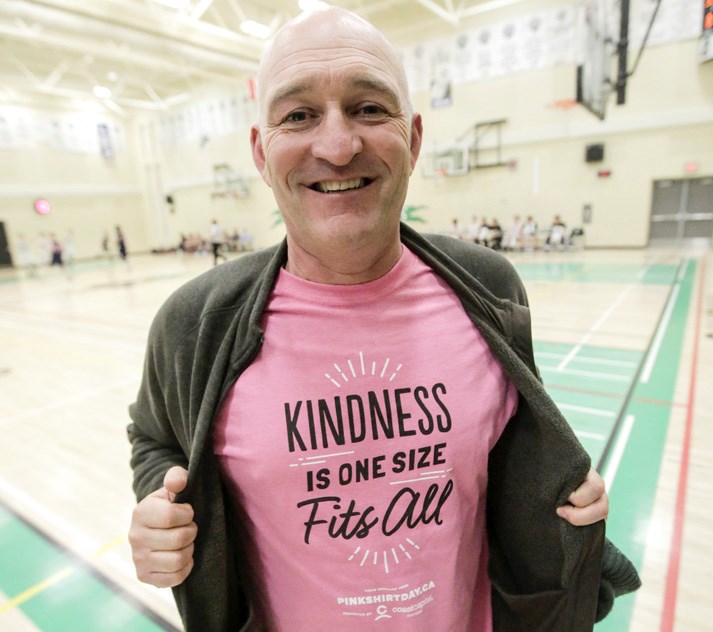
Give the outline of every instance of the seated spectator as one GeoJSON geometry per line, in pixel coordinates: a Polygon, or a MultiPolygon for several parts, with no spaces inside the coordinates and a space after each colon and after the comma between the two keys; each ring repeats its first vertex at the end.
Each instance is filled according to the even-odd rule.
{"type": "Polygon", "coordinates": [[[537,240],[538,225],[532,215],[528,215],[522,229],[523,241],[523,246],[526,251],[535,251],[538,247],[538,238],[537,240]]]}
{"type": "Polygon", "coordinates": [[[449,234],[453,237],[457,239],[463,239],[463,231],[457,218],[453,218],[452,220],[450,232],[449,234]]]}
{"type": "Polygon", "coordinates": [[[479,233],[482,226],[483,222],[474,215],[473,215],[470,223],[468,227],[467,238],[468,240],[478,244],[479,233]]]}
{"type": "Polygon", "coordinates": [[[566,226],[559,215],[555,215],[553,222],[546,240],[546,249],[548,250],[554,247],[558,247],[562,249],[567,245],[566,226]]]}
{"type": "Polygon", "coordinates": [[[523,229],[524,223],[519,215],[515,215],[511,224],[506,230],[502,242],[502,249],[510,251],[518,251],[523,249],[523,229]]]}
{"type": "Polygon", "coordinates": [[[490,227],[486,220],[484,219],[480,227],[476,243],[487,246],[490,238],[490,227]]]}
{"type": "Polygon", "coordinates": [[[500,224],[497,218],[493,218],[493,219],[489,227],[490,231],[487,246],[495,250],[500,250],[502,246],[503,232],[500,224]]]}

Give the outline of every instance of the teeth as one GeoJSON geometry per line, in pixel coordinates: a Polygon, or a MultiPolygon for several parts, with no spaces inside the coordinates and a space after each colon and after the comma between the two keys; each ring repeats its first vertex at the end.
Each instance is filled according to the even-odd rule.
{"type": "Polygon", "coordinates": [[[341,191],[360,188],[366,184],[366,180],[362,178],[345,181],[320,182],[315,185],[315,188],[319,191],[324,193],[329,192],[341,191]]]}

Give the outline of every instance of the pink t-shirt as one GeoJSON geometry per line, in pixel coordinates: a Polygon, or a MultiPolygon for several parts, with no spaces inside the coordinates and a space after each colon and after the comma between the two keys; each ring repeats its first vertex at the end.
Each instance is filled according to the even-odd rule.
{"type": "Polygon", "coordinates": [[[376,281],[351,287],[311,283],[282,270],[264,315],[265,342],[255,362],[242,374],[225,399],[214,429],[214,449],[231,493],[253,542],[249,563],[261,583],[271,631],[463,631],[488,632],[492,629],[485,523],[488,454],[515,409],[518,395],[465,313],[453,291],[406,248],[393,270],[376,281]]]}

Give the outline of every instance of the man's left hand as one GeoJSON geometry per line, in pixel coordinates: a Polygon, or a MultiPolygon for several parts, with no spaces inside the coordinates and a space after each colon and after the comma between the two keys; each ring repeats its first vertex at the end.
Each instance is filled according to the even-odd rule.
{"type": "Polygon", "coordinates": [[[584,482],[568,497],[569,504],[557,508],[557,514],[575,526],[583,526],[593,524],[607,518],[609,510],[609,500],[602,477],[594,469],[590,470],[584,482]]]}

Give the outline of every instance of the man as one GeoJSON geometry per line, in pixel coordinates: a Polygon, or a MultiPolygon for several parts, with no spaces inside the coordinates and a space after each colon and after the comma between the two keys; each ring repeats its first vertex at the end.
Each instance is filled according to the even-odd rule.
{"type": "Polygon", "coordinates": [[[258,74],[259,122],[251,131],[252,157],[265,182],[272,188],[287,228],[285,243],[216,268],[178,290],[161,309],[152,326],[144,376],[129,428],[137,503],[129,536],[139,579],[158,586],[172,586],[187,630],[368,630],[380,624],[390,630],[583,631],[608,612],[614,596],[639,587],[635,570],[603,536],[608,500],[588,458],[536,376],[525,291],[511,265],[496,253],[446,236],[425,238],[398,222],[422,140],[421,116],[411,112],[405,75],[395,50],[377,30],[349,12],[331,8],[300,16],[283,28],[262,60],[258,74]]]}
{"type": "Polygon", "coordinates": [[[566,245],[566,226],[559,215],[555,215],[546,241],[546,250],[550,250],[553,246],[557,246],[563,249],[566,245]]]}
{"type": "Polygon", "coordinates": [[[216,219],[213,219],[209,231],[209,238],[211,243],[214,262],[214,266],[217,266],[219,259],[227,260],[227,257],[220,251],[225,241],[225,235],[223,229],[218,223],[216,219]]]}

